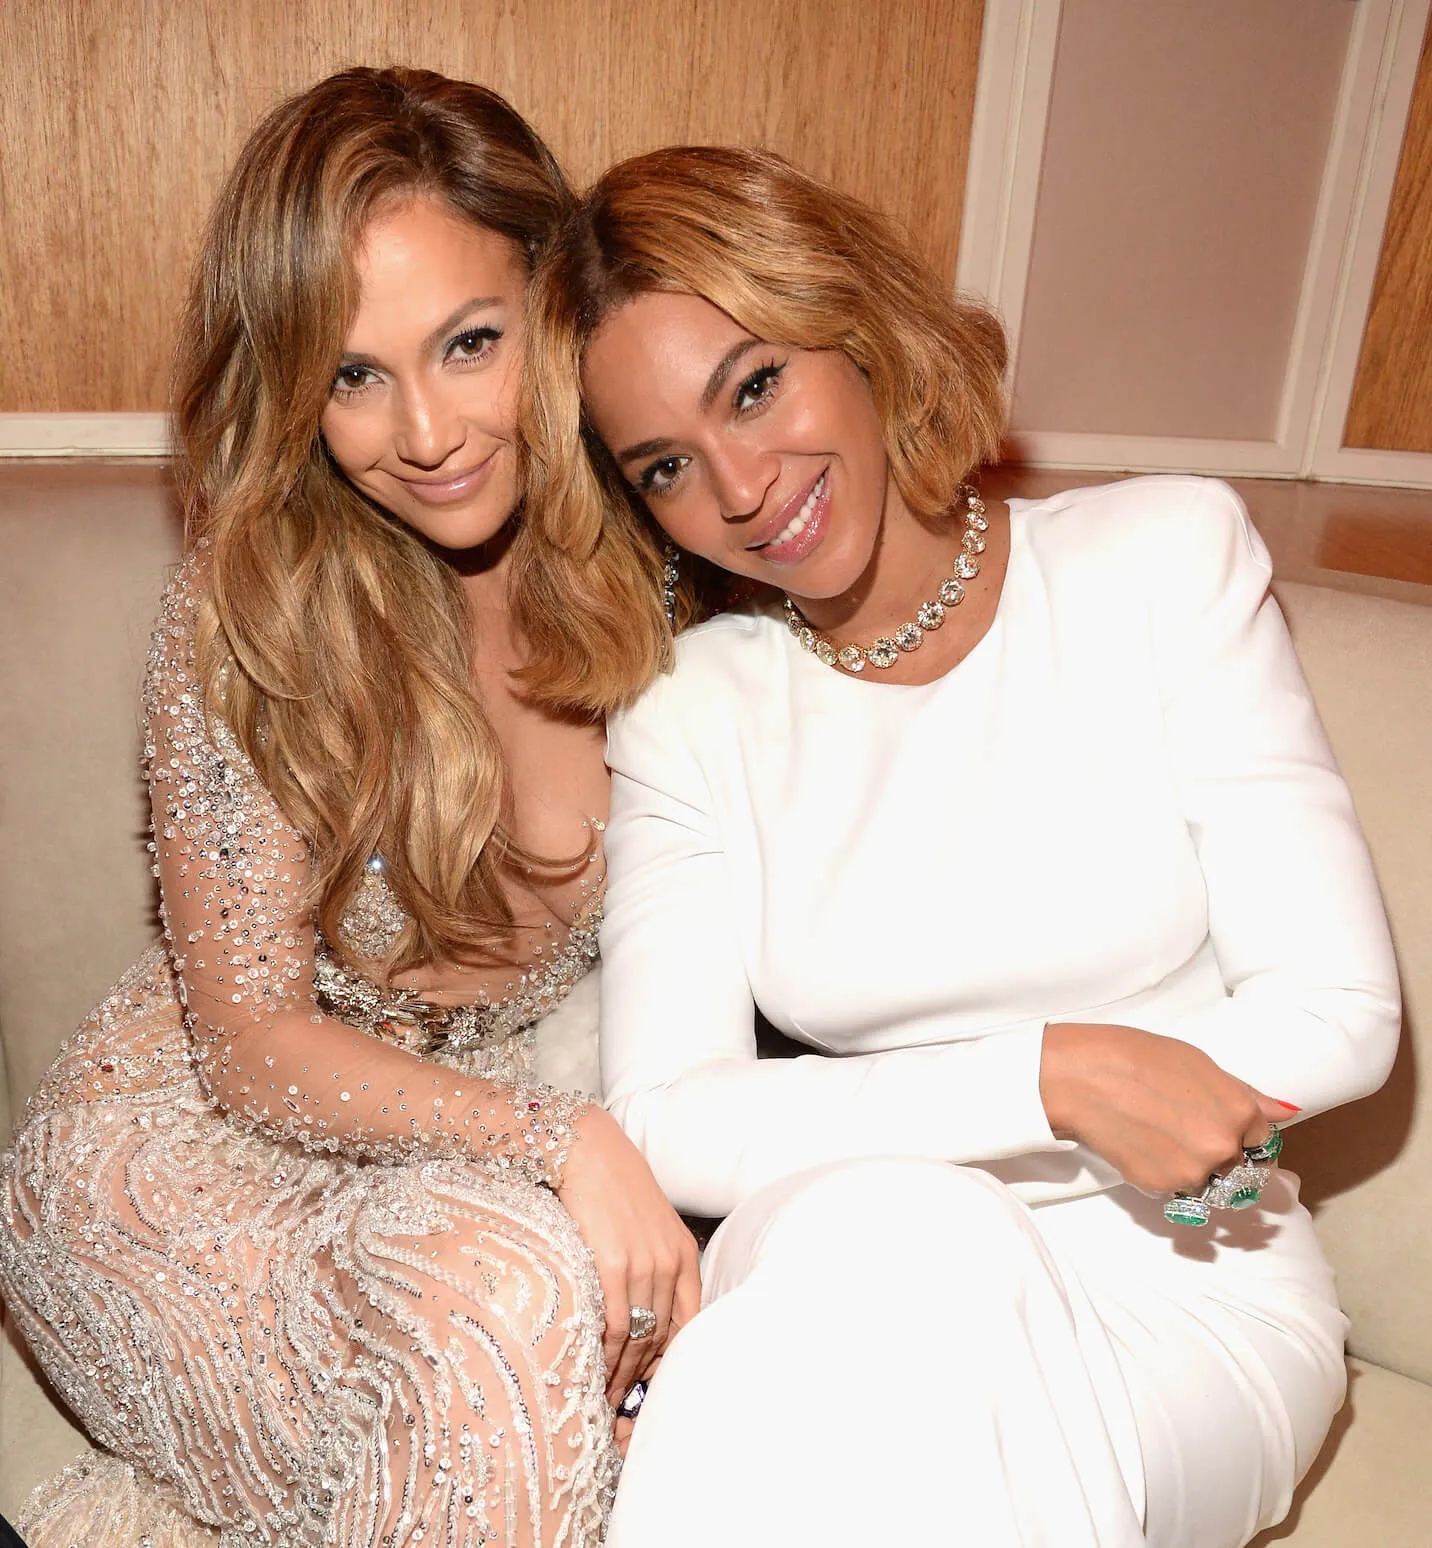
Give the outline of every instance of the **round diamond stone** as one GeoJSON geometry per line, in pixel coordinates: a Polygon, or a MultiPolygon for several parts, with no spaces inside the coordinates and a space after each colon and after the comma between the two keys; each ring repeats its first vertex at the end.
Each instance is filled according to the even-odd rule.
{"type": "Polygon", "coordinates": [[[894,633],[894,642],[901,651],[911,652],[917,649],[923,642],[923,633],[921,628],[911,623],[905,623],[894,633]]]}
{"type": "Polygon", "coordinates": [[[930,601],[922,605],[917,615],[917,621],[921,630],[930,631],[940,628],[945,617],[945,608],[940,602],[930,601]]]}
{"type": "Polygon", "coordinates": [[[966,526],[971,529],[981,532],[988,530],[988,520],[982,508],[976,509],[972,507],[964,518],[966,526]]]}
{"type": "Polygon", "coordinates": [[[985,539],[976,531],[971,530],[962,535],[961,544],[963,551],[970,554],[979,554],[984,552],[986,547],[985,539]]]}
{"type": "Polygon", "coordinates": [[[814,630],[807,625],[799,629],[797,637],[802,648],[807,651],[814,651],[816,645],[817,637],[814,630]]]}
{"type": "Polygon", "coordinates": [[[865,665],[865,659],[864,652],[857,646],[852,646],[842,648],[838,655],[839,664],[845,669],[853,673],[863,672],[865,665]]]}
{"type": "Polygon", "coordinates": [[[798,635],[803,625],[803,619],[788,601],[785,606],[785,621],[793,635],[798,635]]]}
{"type": "Polygon", "coordinates": [[[971,579],[978,575],[980,567],[977,559],[967,553],[961,553],[957,558],[955,566],[956,575],[964,580],[971,579]]]}
{"type": "Polygon", "coordinates": [[[947,608],[956,606],[963,601],[965,593],[964,588],[960,581],[956,579],[949,579],[941,584],[939,596],[939,601],[947,608]]]}
{"type": "Polygon", "coordinates": [[[829,642],[823,639],[818,639],[815,649],[815,653],[820,661],[827,666],[835,666],[840,659],[839,654],[829,642]]]}
{"type": "Polygon", "coordinates": [[[894,640],[888,637],[879,637],[867,650],[866,655],[871,664],[881,669],[892,667],[899,658],[899,652],[894,640]]]}

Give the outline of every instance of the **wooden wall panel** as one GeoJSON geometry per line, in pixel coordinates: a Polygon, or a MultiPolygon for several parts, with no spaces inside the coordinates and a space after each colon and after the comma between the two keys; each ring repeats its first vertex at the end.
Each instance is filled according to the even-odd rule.
{"type": "Polygon", "coordinates": [[[1432,454],[1432,25],[1429,21],[1394,188],[1368,320],[1344,434],[1344,446],[1432,454]]]}
{"type": "Polygon", "coordinates": [[[902,219],[944,275],[954,274],[983,5],[977,0],[538,0],[3,0],[0,15],[0,411],[139,411],[163,408],[173,326],[203,216],[224,170],[256,118],[276,99],[348,64],[410,63],[481,81],[504,93],[547,137],[575,180],[586,181],[613,159],[668,142],[764,143],[902,219]]]}

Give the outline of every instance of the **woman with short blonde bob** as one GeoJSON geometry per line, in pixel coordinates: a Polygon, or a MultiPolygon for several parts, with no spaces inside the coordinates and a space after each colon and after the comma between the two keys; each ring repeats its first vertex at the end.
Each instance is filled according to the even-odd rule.
{"type": "MultiPolygon", "coordinates": [[[[254,130],[210,220],[182,333],[175,402],[188,556],[165,595],[145,682],[146,754],[165,933],[62,1049],[0,1166],[0,1287],[10,1314],[99,1449],[35,1492],[19,1520],[32,1548],[249,1545],[590,1547],[601,1539],[617,1471],[612,1407],[649,1371],[698,1298],[694,1244],[618,1125],[579,1093],[596,1088],[580,1054],[591,1043],[607,785],[599,725],[515,684],[527,648],[508,606],[512,575],[531,561],[521,513],[516,417],[526,281],[570,197],[551,153],[506,102],[480,86],[401,68],[346,71],[281,104],[254,130]]],[[[588,557],[585,596],[555,626],[600,649],[618,620],[603,591],[641,562],[608,533],[588,557]]]]}
{"type": "MultiPolygon", "coordinates": [[[[602,1014],[606,1098],[678,1209],[724,1219],[703,1258],[704,1309],[672,1345],[638,1424],[608,1540],[616,1548],[868,1543],[1233,1548],[1283,1516],[1342,1399],[1344,1319],[1292,1175],[1276,1167],[1284,1122],[1371,1092],[1389,1070],[1399,1026],[1396,972],[1367,852],[1268,588],[1268,556],[1230,489],[1198,478],[1139,479],[1035,501],[987,502],[967,481],[1000,440],[1003,340],[987,312],[952,300],[882,219],[768,154],[674,148],[613,167],[568,220],[538,272],[529,323],[529,487],[540,496],[542,569],[559,600],[599,533],[646,546],[625,604],[639,673],[587,682],[587,701],[608,709],[612,792],[602,1014]],[[654,572],[664,545],[681,636],[664,642],[654,572]],[[794,1044],[794,1057],[758,1058],[755,1008],[794,1044]],[[720,577],[745,587],[741,604],[720,600],[720,577]],[[671,668],[634,699],[653,659],[671,668]]],[[[576,686],[555,658],[543,680],[576,686]]]]}

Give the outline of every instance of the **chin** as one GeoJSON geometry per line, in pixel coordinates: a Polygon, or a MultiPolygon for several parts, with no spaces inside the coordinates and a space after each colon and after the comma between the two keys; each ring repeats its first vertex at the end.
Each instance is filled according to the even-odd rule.
{"type": "Polygon", "coordinates": [[[390,510],[402,523],[437,547],[453,553],[462,553],[488,543],[502,531],[519,505],[514,492],[510,497],[498,502],[486,497],[480,507],[468,510],[434,510],[422,507],[390,510]]]}

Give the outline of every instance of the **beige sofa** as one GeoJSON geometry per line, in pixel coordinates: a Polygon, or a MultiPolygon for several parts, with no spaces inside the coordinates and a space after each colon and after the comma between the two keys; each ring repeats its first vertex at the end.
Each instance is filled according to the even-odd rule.
{"type": "MultiPolygon", "coordinates": [[[[1407,1033],[1393,1078],[1379,1095],[1293,1131],[1286,1158],[1302,1175],[1353,1323],[1350,1399],[1288,1522],[1258,1540],[1307,1548],[1432,1548],[1432,1230],[1432,1099],[1418,1089],[1417,1066],[1432,1057],[1432,596],[1400,600],[1297,582],[1279,585],[1300,652],[1369,835],[1397,938],[1407,1000],[1407,1033]]],[[[156,927],[144,846],[144,808],[137,777],[137,691],[150,622],[164,571],[178,553],[178,533],[161,475],[142,468],[0,468],[0,1137],[4,1135],[61,1039],[152,936],[156,927]]],[[[0,1358],[0,1511],[12,1518],[30,1487],[73,1457],[85,1443],[33,1373],[8,1324],[0,1358]]]]}

